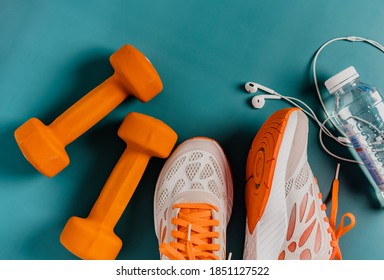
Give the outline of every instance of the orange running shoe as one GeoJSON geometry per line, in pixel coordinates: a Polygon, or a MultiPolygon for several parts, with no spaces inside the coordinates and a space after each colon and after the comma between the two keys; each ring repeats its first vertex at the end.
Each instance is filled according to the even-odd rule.
{"type": "Polygon", "coordinates": [[[205,259],[226,259],[226,229],[232,211],[233,191],[232,178],[228,162],[223,151],[216,141],[206,138],[192,138],[179,145],[164,165],[157,182],[154,198],[154,219],[156,233],[159,243],[160,259],[169,259],[198,260],[205,259]]]}
{"type": "Polygon", "coordinates": [[[333,186],[331,219],[328,219],[317,182],[308,163],[307,157],[308,118],[301,110],[294,108],[288,108],[276,112],[268,118],[259,131],[254,139],[247,159],[245,200],[246,204],[246,225],[245,242],[243,255],[244,259],[291,259],[295,260],[314,259],[341,259],[341,253],[338,243],[338,239],[353,227],[355,222],[354,216],[348,213],[343,216],[341,226],[336,229],[338,181],[336,175],[333,186]],[[349,225],[344,227],[344,220],[347,216],[351,221],[349,225]]]}

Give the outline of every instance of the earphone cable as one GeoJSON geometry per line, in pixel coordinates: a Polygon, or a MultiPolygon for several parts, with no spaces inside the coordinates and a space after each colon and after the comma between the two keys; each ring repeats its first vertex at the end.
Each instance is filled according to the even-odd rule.
{"type": "MultiPolygon", "coordinates": [[[[247,92],[255,92],[258,88],[254,91],[247,90],[247,85],[251,84],[253,88],[255,85],[260,86],[260,89],[272,95],[278,96],[282,99],[294,106],[299,108],[307,115],[315,121],[319,127],[319,140],[323,150],[331,156],[337,159],[348,162],[360,164],[364,163],[352,159],[344,158],[333,153],[325,145],[323,139],[323,133],[339,144],[351,149],[353,148],[347,136],[335,122],[334,116],[329,114],[324,103],[318,83],[317,74],[317,61],[320,54],[325,47],[334,42],[345,40],[351,42],[366,42],[384,52],[384,46],[377,42],[366,38],[354,36],[346,36],[344,37],[338,37],[327,41],[318,49],[314,56],[312,68],[313,74],[313,79],[320,104],[325,115],[325,119],[322,123],[320,120],[311,108],[303,101],[297,98],[282,95],[279,93],[269,88],[253,83],[247,83],[246,86],[247,92]],[[336,136],[327,128],[326,123],[330,122],[334,128],[343,136],[336,136]]],[[[380,139],[376,139],[377,142],[381,141],[384,137],[384,135],[379,128],[368,122],[358,117],[351,117],[375,129],[380,134],[380,139]]]]}
{"type": "Polygon", "coordinates": [[[348,36],[350,37],[339,37],[329,40],[322,45],[317,51],[313,59],[313,63],[312,68],[314,82],[319,101],[326,116],[332,124],[337,130],[338,128],[339,133],[345,136],[344,132],[339,129],[338,127],[331,118],[329,114],[323,101],[318,83],[316,70],[318,57],[324,48],[333,42],[345,40],[352,41],[347,39],[353,36],[348,36]]]}
{"type": "MultiPolygon", "coordinates": [[[[296,107],[300,108],[303,112],[313,119],[318,125],[321,132],[324,132],[327,136],[331,138],[338,143],[342,145],[347,147],[351,147],[352,146],[348,144],[343,141],[342,141],[337,137],[332,134],[325,125],[325,124],[321,122],[312,109],[303,101],[299,99],[293,97],[287,96],[282,95],[276,92],[274,92],[274,94],[280,96],[281,98],[282,99],[296,107]],[[299,102],[302,106],[298,105],[299,102]],[[302,107],[303,105],[305,109],[302,107]]],[[[328,122],[331,117],[327,117],[326,123],[327,122],[328,122]]],[[[324,150],[329,150],[324,147],[324,146],[322,147],[326,149],[324,150]]],[[[340,159],[340,156],[336,158],[340,159]]],[[[323,143],[322,140],[321,143],[323,143]]]]}
{"type": "MultiPolygon", "coordinates": [[[[313,59],[313,63],[312,68],[314,82],[319,101],[326,116],[326,118],[322,125],[320,126],[319,137],[320,142],[324,150],[330,155],[341,160],[354,163],[363,164],[362,162],[344,158],[342,158],[334,154],[327,149],[323,142],[322,137],[323,128],[325,128],[325,123],[329,121],[338,131],[342,135],[345,137],[347,136],[345,134],[334,121],[332,117],[329,114],[324,103],[318,83],[316,70],[318,57],[324,48],[330,44],[337,41],[341,41],[345,40],[351,42],[364,42],[368,43],[377,48],[384,53],[384,46],[374,40],[368,39],[362,37],[354,36],[347,36],[345,37],[339,37],[329,40],[322,45],[317,51],[313,59]]],[[[370,123],[362,119],[357,117],[352,117],[374,128],[379,134],[383,136],[381,132],[377,127],[370,123]]],[[[331,136],[326,133],[327,135],[334,139],[336,139],[334,135],[331,136]]],[[[336,141],[340,144],[343,144],[343,141],[336,141]]],[[[344,145],[350,147],[352,145],[344,145]]]]}

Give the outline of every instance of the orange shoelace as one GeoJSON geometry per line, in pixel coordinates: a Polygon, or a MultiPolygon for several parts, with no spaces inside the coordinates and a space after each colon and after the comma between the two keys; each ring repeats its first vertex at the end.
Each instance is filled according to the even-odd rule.
{"type": "Polygon", "coordinates": [[[345,213],[342,217],[339,226],[336,226],[337,215],[338,207],[338,201],[339,183],[338,176],[340,164],[339,166],[338,164],[335,177],[332,184],[332,195],[331,212],[329,222],[331,227],[327,230],[331,235],[332,238],[331,245],[333,247],[333,251],[330,259],[336,259],[341,260],[342,256],[341,251],[339,245],[339,240],[341,236],[342,236],[354,227],[356,222],[353,214],[349,213],[345,213]],[[350,222],[348,225],[344,226],[345,218],[349,218],[350,222]]]}
{"type": "Polygon", "coordinates": [[[220,250],[220,244],[214,244],[212,240],[219,238],[219,233],[213,231],[213,227],[219,225],[219,221],[212,218],[212,211],[218,211],[218,208],[210,204],[196,203],[182,203],[173,205],[173,209],[180,209],[176,218],[172,218],[172,224],[176,225],[176,230],[171,231],[171,235],[177,240],[174,242],[160,244],[160,253],[172,260],[201,260],[205,259],[212,260],[216,260],[220,258],[213,253],[220,250]]]}

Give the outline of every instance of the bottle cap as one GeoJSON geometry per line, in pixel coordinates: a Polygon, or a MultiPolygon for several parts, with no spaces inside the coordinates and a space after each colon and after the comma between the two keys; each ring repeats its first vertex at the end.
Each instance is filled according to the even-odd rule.
{"type": "Polygon", "coordinates": [[[328,91],[332,94],[339,89],[345,85],[349,83],[359,77],[359,75],[356,70],[353,66],[351,66],[347,68],[338,73],[327,80],[325,81],[325,85],[328,91]]]}

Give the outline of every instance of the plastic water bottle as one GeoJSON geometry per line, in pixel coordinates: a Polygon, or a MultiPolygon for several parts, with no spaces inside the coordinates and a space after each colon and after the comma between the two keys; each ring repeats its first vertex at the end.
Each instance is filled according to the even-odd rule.
{"type": "Polygon", "coordinates": [[[351,66],[340,72],[329,79],[325,82],[325,86],[335,99],[335,104],[333,114],[340,128],[349,139],[358,155],[363,163],[374,182],[377,190],[381,192],[382,200],[384,197],[384,108],[383,95],[377,87],[363,83],[359,80],[359,75],[353,66],[351,66]]]}

